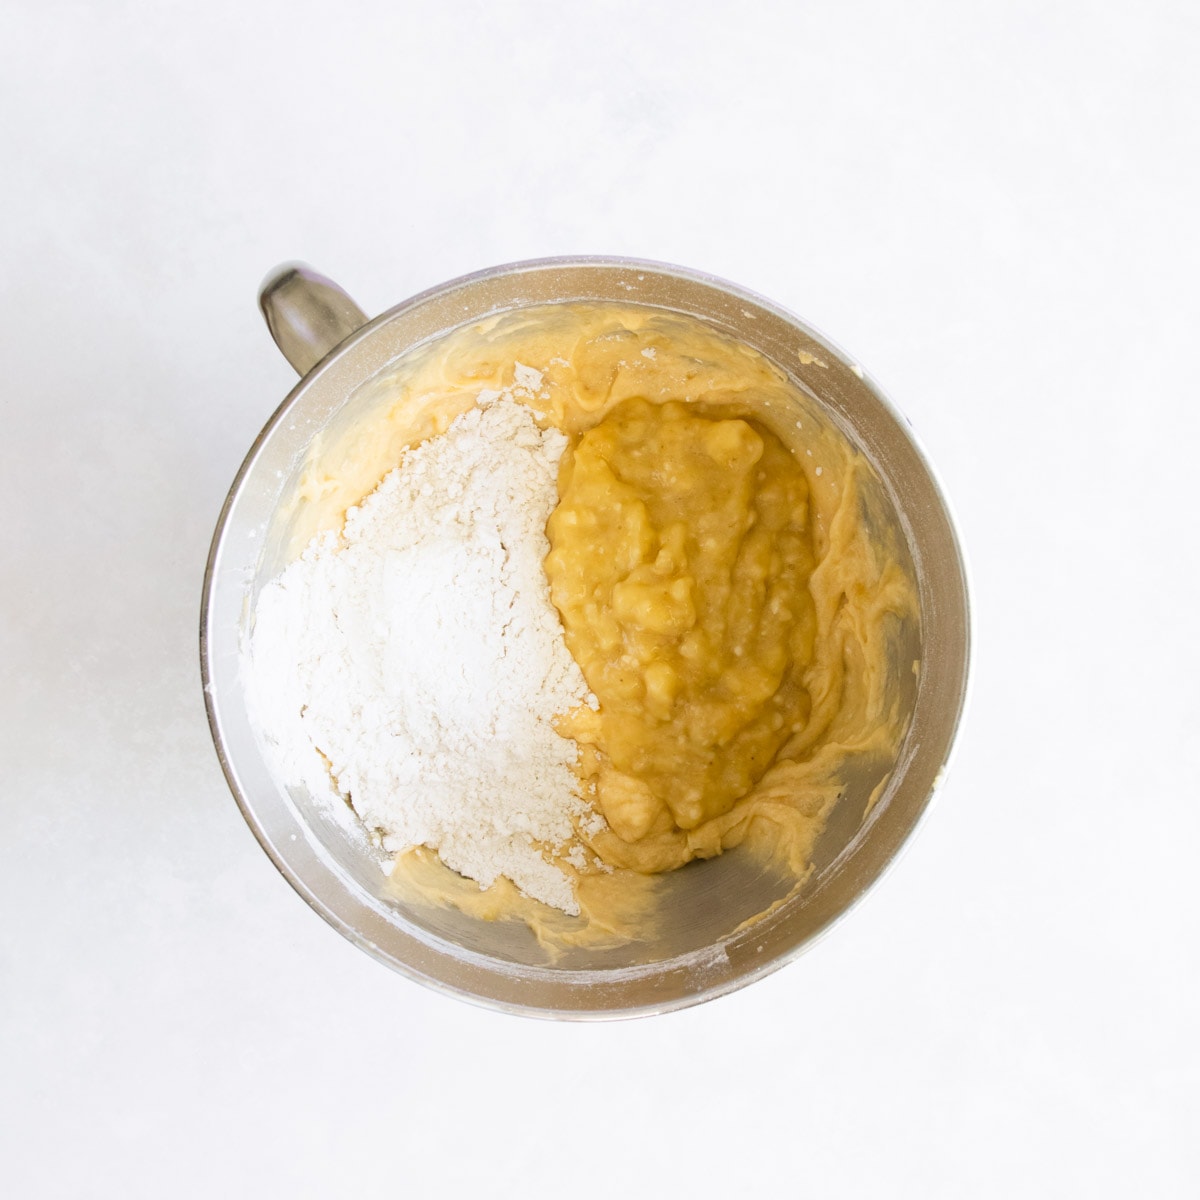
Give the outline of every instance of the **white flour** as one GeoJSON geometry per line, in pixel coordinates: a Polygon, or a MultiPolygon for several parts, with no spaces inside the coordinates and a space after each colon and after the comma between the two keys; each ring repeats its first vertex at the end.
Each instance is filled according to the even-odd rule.
{"type": "Polygon", "coordinates": [[[489,394],[439,436],[414,449],[347,518],[342,534],[324,534],[260,594],[251,646],[251,691],[260,724],[287,782],[329,788],[330,776],[368,829],[380,831],[385,849],[433,846],[447,865],[486,887],[503,874],[530,896],[573,914],[579,909],[566,873],[545,859],[535,842],[583,863],[571,820],[600,821],[578,794],[577,746],[553,730],[552,718],[594,700],[566,646],[544,573],[545,523],[556,502],[556,469],[567,440],[558,431],[539,431],[529,410],[509,396],[489,394]]]}

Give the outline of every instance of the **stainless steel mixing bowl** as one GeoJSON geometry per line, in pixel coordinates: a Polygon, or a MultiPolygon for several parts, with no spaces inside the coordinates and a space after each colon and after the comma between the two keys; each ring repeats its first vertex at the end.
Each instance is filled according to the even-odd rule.
{"type": "Polygon", "coordinates": [[[230,490],[215,531],[202,594],[201,659],[210,726],[227,780],[251,828],[276,866],[311,907],[353,942],[389,966],[434,988],[499,1009],[558,1018],[615,1017],[669,1011],[734,990],[788,963],[850,909],[881,876],[922,817],[947,762],[963,708],[968,672],[968,600],[961,551],[942,493],[906,422],[852,359],[796,317],[735,285],[680,267],[626,259],[573,258],[523,262],[491,269],[438,286],[369,321],[340,288],[300,265],[280,268],[265,282],[259,299],[275,341],[302,377],[252,446],[230,490]],[[660,928],[652,939],[605,951],[573,950],[550,966],[531,933],[517,922],[483,922],[449,909],[404,904],[387,893],[378,853],[361,833],[271,775],[252,726],[239,673],[239,655],[258,591],[287,562],[287,532],[281,512],[315,433],[354,416],[357,402],[411,349],[488,314],[567,300],[647,305],[697,318],[757,349],[784,370],[864,454],[878,476],[867,495],[875,521],[892,529],[917,587],[921,614],[896,636],[893,678],[911,721],[895,762],[863,764],[847,773],[844,792],[814,852],[814,869],[803,888],[767,917],[738,928],[787,894],[787,885],[735,851],[666,876],[660,928]]]}

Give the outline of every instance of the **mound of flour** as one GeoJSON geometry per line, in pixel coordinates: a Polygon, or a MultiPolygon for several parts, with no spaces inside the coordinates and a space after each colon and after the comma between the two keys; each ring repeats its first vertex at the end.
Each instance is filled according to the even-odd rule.
{"type": "Polygon", "coordinates": [[[526,894],[572,914],[579,911],[567,874],[544,857],[539,845],[579,860],[572,819],[603,824],[578,794],[576,743],[555,733],[553,719],[593,699],[567,647],[542,566],[549,547],[544,526],[557,500],[556,471],[567,440],[556,430],[540,431],[529,410],[506,394],[487,393],[443,434],[414,449],[346,519],[342,532],[321,535],[259,596],[250,646],[250,689],[257,719],[286,782],[336,788],[389,851],[420,845],[436,848],[445,864],[485,886],[506,875],[526,894]]]}

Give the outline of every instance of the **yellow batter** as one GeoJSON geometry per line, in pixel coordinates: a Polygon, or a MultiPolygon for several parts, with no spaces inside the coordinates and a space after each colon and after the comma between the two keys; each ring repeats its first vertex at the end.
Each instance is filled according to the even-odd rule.
{"type": "Polygon", "coordinates": [[[579,833],[601,864],[573,874],[584,913],[575,932],[540,922],[512,887],[470,903],[456,885],[435,886],[428,855],[412,857],[395,872],[396,889],[495,919],[512,913],[553,941],[632,938],[654,921],[646,877],[748,842],[803,881],[812,847],[843,787],[843,767],[858,755],[893,758],[904,729],[888,654],[896,621],[915,614],[915,592],[894,543],[867,525],[859,487],[869,469],[816,405],[763,356],[691,319],[651,309],[605,305],[557,305],[491,318],[423,348],[363,390],[313,443],[290,517],[291,554],[320,529],[331,528],[399,461],[404,449],[446,429],[485,390],[507,390],[573,438],[559,477],[560,503],[550,520],[547,572],[571,650],[600,702],[599,710],[564,715],[562,731],[581,743],[582,786],[608,821],[603,833],[579,833]]]}

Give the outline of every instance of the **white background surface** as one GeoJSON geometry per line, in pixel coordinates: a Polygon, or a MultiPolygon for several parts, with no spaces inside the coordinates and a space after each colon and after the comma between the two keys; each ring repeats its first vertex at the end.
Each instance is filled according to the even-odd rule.
{"type": "Polygon", "coordinates": [[[0,1193],[22,1196],[582,1196],[798,1194],[821,1196],[1197,1195],[1197,1012],[1200,1007],[1196,881],[1200,642],[1196,512],[1200,26],[1190,3],[495,4],[383,3],[6,3],[0,11],[0,337],[3,343],[2,817],[0,821],[0,1193]],[[203,561],[223,496],[250,441],[293,380],[255,312],[256,284],[275,262],[301,256],[335,277],[372,313],[443,279],[508,259],[585,251],[676,260],[736,280],[797,311],[857,355],[915,421],[956,505],[973,572],[977,635],[973,701],[950,781],[903,862],[835,934],[791,967],[735,996],[664,1019],[583,1027],[510,1019],[438,997],[388,972],[323,925],[278,876],[241,821],[211,750],[200,692],[196,635],[203,561]]]}

